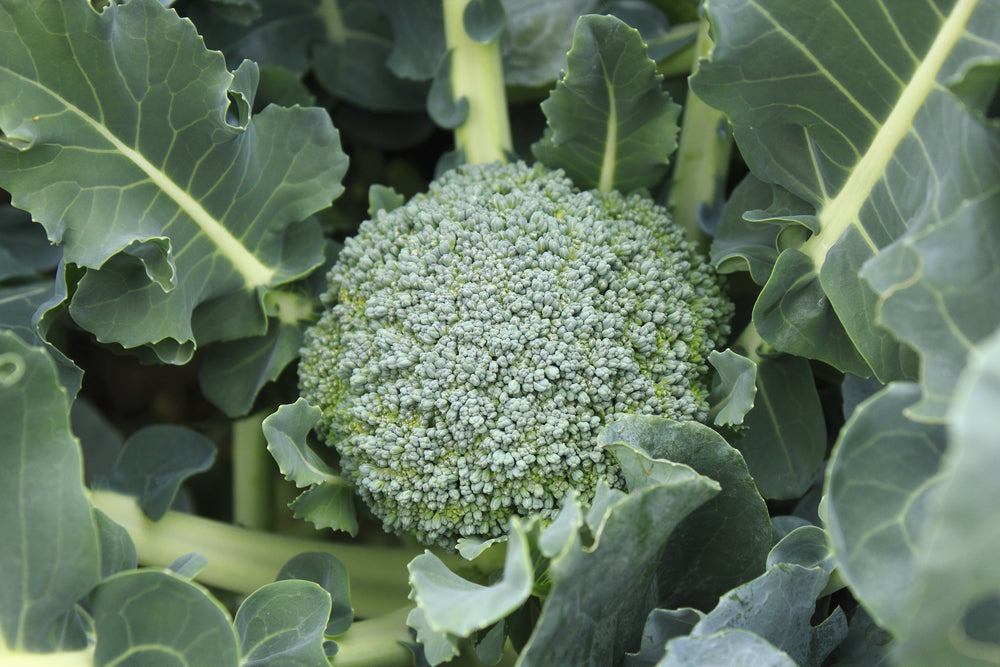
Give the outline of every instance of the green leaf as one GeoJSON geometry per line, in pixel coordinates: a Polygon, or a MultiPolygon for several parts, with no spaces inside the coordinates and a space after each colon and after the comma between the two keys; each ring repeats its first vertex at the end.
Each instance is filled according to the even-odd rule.
{"type": "Polygon", "coordinates": [[[770,568],[779,563],[788,563],[807,568],[819,567],[830,574],[835,567],[834,558],[830,547],[828,538],[824,530],[818,527],[810,525],[805,525],[794,529],[781,539],[770,551],[767,558],[767,567],[770,568]]]}
{"type": "Polygon", "coordinates": [[[135,546],[130,536],[125,528],[115,522],[103,512],[95,508],[94,515],[99,538],[101,561],[101,578],[103,579],[122,571],[135,569],[137,565],[137,554],[135,546]]]}
{"type": "Polygon", "coordinates": [[[744,428],[734,445],[742,454],[761,494],[767,499],[791,499],[801,497],[811,485],[823,463],[827,445],[827,432],[822,408],[808,361],[801,358],[784,355],[762,359],[757,367],[755,406],[744,418],[744,428]]]}
{"type": "Polygon", "coordinates": [[[216,452],[215,445],[204,436],[185,427],[164,424],[145,427],[136,432],[125,441],[111,474],[94,485],[137,497],[140,506],[149,519],[158,520],[169,509],[182,483],[189,477],[210,468],[214,461],[216,452]]]}
{"type": "Polygon", "coordinates": [[[506,27],[506,14],[501,0],[469,0],[463,13],[463,25],[470,38],[474,41],[482,43],[490,43],[499,37],[506,27]]]}
{"type": "Polygon", "coordinates": [[[343,190],[340,184],[347,162],[325,110],[270,107],[251,118],[248,113],[256,82],[256,67],[249,62],[230,74],[220,54],[206,50],[191,24],[153,0],[135,0],[123,5],[111,3],[98,14],[85,0],[4,4],[0,24],[10,28],[0,45],[0,126],[7,149],[0,151],[0,185],[12,193],[14,204],[29,211],[63,247],[66,262],[87,268],[69,303],[71,316],[100,339],[130,348],[149,346],[164,362],[187,362],[198,344],[263,333],[262,294],[271,288],[306,274],[321,262],[319,229],[314,222],[296,222],[325,207],[343,190]],[[221,301],[244,314],[240,319],[217,320],[204,311],[221,301]]]}
{"type": "Polygon", "coordinates": [[[55,268],[61,256],[61,249],[50,244],[45,235],[43,228],[32,221],[30,215],[11,206],[0,205],[0,281],[13,277],[22,277],[55,268]]]}
{"type": "Polygon", "coordinates": [[[702,612],[688,608],[673,610],[653,609],[647,618],[643,633],[640,649],[637,653],[627,653],[626,663],[627,667],[650,667],[658,663],[665,654],[667,641],[676,637],[688,635],[692,628],[705,616],[702,612]]]}
{"type": "Polygon", "coordinates": [[[75,604],[99,581],[101,564],[98,529],[84,490],[81,450],[69,427],[70,401],[58,379],[55,364],[42,349],[30,347],[9,331],[0,331],[0,421],[5,427],[0,443],[0,506],[6,508],[0,515],[0,618],[0,650],[51,651],[60,648],[83,648],[86,639],[78,632],[60,638],[55,631],[67,614],[72,613],[75,604]]]}
{"type": "Polygon", "coordinates": [[[625,651],[638,642],[646,618],[653,605],[650,588],[660,556],[678,524],[718,492],[718,484],[681,464],[672,464],[677,469],[668,482],[647,486],[619,499],[605,513],[591,545],[585,547],[578,539],[551,562],[549,570],[552,585],[533,633],[520,655],[519,662],[526,666],[609,664],[624,657],[625,651]]]}
{"type": "Polygon", "coordinates": [[[414,559],[408,566],[412,591],[411,596],[423,616],[423,622],[435,632],[464,637],[494,624],[521,606],[531,593],[534,582],[534,573],[525,529],[517,519],[511,520],[507,550],[502,577],[494,584],[485,586],[471,582],[454,573],[436,556],[428,551],[414,559]]]}
{"type": "Polygon", "coordinates": [[[369,187],[368,196],[368,200],[369,204],[367,213],[370,219],[374,219],[379,211],[389,212],[397,208],[405,203],[405,196],[398,192],[392,187],[379,184],[373,184],[369,187]]]}
{"type": "Polygon", "coordinates": [[[915,584],[917,555],[914,550],[926,528],[928,508],[945,443],[943,427],[917,423],[907,418],[904,412],[919,399],[919,387],[912,383],[894,383],[856,408],[843,430],[831,456],[825,488],[827,530],[841,576],[879,624],[894,629],[902,617],[909,613],[910,605],[900,591],[910,590],[915,584]]]}
{"type": "Polygon", "coordinates": [[[442,4],[441,0],[378,0],[379,5],[392,26],[393,40],[392,50],[386,62],[387,66],[398,76],[405,79],[426,80],[433,78],[439,62],[446,50],[442,4]]]}
{"type": "Polygon", "coordinates": [[[566,55],[572,45],[574,28],[580,16],[597,12],[600,4],[597,0],[562,0],[558,2],[539,2],[535,0],[503,0],[507,29],[501,38],[504,78],[508,85],[535,87],[551,84],[566,66],[566,55]]]}
{"type": "Polygon", "coordinates": [[[669,651],[664,659],[656,663],[657,667],[684,667],[690,665],[753,665],[757,667],[799,667],[797,663],[786,653],[776,648],[758,635],[741,630],[724,630],[713,634],[689,637],[682,637],[672,640],[669,644],[669,651]]]}
{"type": "Polygon", "coordinates": [[[661,88],[661,80],[638,32],[615,17],[589,15],[580,18],[574,33],[573,46],[567,57],[567,72],[542,106],[549,123],[543,138],[531,147],[535,157],[550,168],[563,168],[579,187],[628,192],[640,188],[650,188],[664,176],[670,154],[676,149],[677,119],[680,109],[661,88]]]}
{"type": "Polygon", "coordinates": [[[120,664],[143,665],[204,664],[207,657],[218,667],[235,667],[240,663],[237,639],[225,608],[200,586],[160,571],[133,571],[116,575],[104,581],[95,589],[90,598],[97,637],[94,659],[96,665],[120,664]]]}
{"type": "Polygon", "coordinates": [[[324,649],[324,631],[330,612],[330,595],[314,582],[298,580],[285,580],[266,585],[251,594],[239,607],[234,623],[239,640],[242,658],[239,664],[247,666],[289,665],[323,667],[329,666],[324,649]]]}
{"type": "Polygon", "coordinates": [[[849,623],[849,631],[847,636],[832,656],[832,665],[842,667],[887,667],[891,664],[889,656],[894,645],[892,637],[888,632],[877,626],[863,607],[859,607],[855,612],[849,623]]]}
{"type": "Polygon", "coordinates": [[[165,570],[170,573],[182,579],[189,580],[193,579],[207,566],[208,562],[206,557],[199,553],[194,552],[180,556],[166,566],[165,570]]]}
{"type": "Polygon", "coordinates": [[[721,492],[685,518],[673,532],[660,561],[657,573],[660,603],[667,607],[684,606],[711,608],[723,593],[761,574],[770,545],[770,522],[767,509],[740,454],[712,429],[695,422],[679,423],[656,417],[634,415],[626,417],[606,427],[597,438],[601,447],[613,442],[622,442],[658,460],[684,464],[721,485],[721,492]]]}
{"type": "Polygon", "coordinates": [[[971,351],[967,368],[957,381],[953,401],[948,411],[947,446],[941,463],[940,482],[925,507],[926,523],[923,533],[916,535],[913,582],[899,598],[904,614],[892,628],[900,641],[895,658],[903,665],[983,665],[995,663],[1000,653],[1000,628],[997,612],[1000,595],[1000,565],[994,557],[1000,547],[1000,519],[996,512],[1000,497],[994,474],[1000,465],[997,443],[997,406],[1000,402],[1000,330],[971,351]]]}
{"type": "Polygon", "coordinates": [[[713,350],[709,356],[709,362],[717,371],[709,399],[711,408],[710,415],[714,424],[718,426],[730,426],[742,424],[745,416],[753,406],[756,393],[756,363],[728,349],[723,352],[713,350]]]}
{"type": "Polygon", "coordinates": [[[237,417],[247,414],[253,407],[255,399],[266,384],[277,379],[285,368],[297,358],[304,338],[302,324],[284,322],[276,318],[269,318],[266,333],[261,336],[248,337],[226,343],[209,345],[206,349],[204,359],[199,371],[199,383],[205,396],[228,416],[237,417]]]}
{"type": "Polygon", "coordinates": [[[265,419],[262,425],[269,451],[276,461],[283,476],[300,488],[306,486],[310,487],[290,504],[295,516],[312,522],[319,528],[329,527],[338,530],[344,530],[353,536],[357,534],[358,526],[354,505],[354,492],[345,479],[339,476],[311,450],[307,443],[308,433],[321,422],[320,409],[300,398],[295,403],[281,406],[276,412],[265,419]]]}
{"type": "Polygon", "coordinates": [[[276,577],[277,581],[292,579],[304,580],[318,584],[329,594],[331,605],[325,632],[326,636],[337,636],[347,631],[354,619],[354,612],[350,603],[350,593],[348,571],[341,561],[331,554],[320,552],[306,552],[293,557],[283,566],[276,577]]]}
{"type": "MultiPolygon", "coordinates": [[[[997,308],[949,312],[933,289],[952,279],[956,264],[982,278],[981,294],[997,294],[996,233],[989,224],[1000,191],[991,177],[998,169],[996,128],[985,122],[981,110],[995,90],[995,76],[967,76],[971,68],[996,68],[1000,14],[996,0],[938,0],[922,3],[843,3],[827,0],[806,4],[774,0],[714,0],[707,7],[716,44],[711,58],[691,81],[694,92],[729,116],[740,150],[756,179],[782,188],[810,206],[812,215],[803,219],[800,209],[771,210],[773,219],[799,226],[799,241],[788,240],[755,307],[753,318],[760,336],[782,351],[821,360],[859,376],[874,374],[883,382],[916,377],[912,345],[920,352],[928,395],[943,395],[961,367],[960,344],[980,339],[1000,321],[997,308]],[[983,254],[969,256],[959,247],[945,266],[914,268],[918,240],[966,215],[978,218],[983,254]],[[944,333],[951,340],[928,342],[926,332],[944,333]],[[896,310],[887,304],[898,295],[896,310]]],[[[922,407],[925,418],[942,415],[942,403],[922,407]]],[[[949,240],[927,241],[927,251],[949,247],[949,240]]],[[[972,231],[956,230],[961,237],[978,238],[972,231]]]]}
{"type": "MultiPolygon", "coordinates": [[[[759,577],[737,588],[723,596],[717,607],[695,626],[691,633],[692,638],[712,635],[727,630],[743,630],[757,635],[792,658],[795,664],[805,667],[818,667],[847,634],[847,623],[842,610],[838,608],[818,626],[811,626],[811,620],[816,608],[816,599],[827,583],[828,574],[820,568],[805,568],[790,564],[778,564],[759,577]]],[[[672,640],[667,646],[669,655],[675,642],[685,643],[681,639],[672,640]]]]}

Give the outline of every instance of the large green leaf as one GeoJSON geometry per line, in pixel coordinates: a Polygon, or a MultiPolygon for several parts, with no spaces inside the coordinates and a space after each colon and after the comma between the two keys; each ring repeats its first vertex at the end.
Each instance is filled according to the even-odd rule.
{"type": "Polygon", "coordinates": [[[600,433],[597,441],[603,446],[617,442],[624,442],[653,458],[684,464],[721,485],[721,492],[689,515],[675,529],[660,560],[657,572],[659,603],[670,607],[689,606],[709,610],[725,592],[763,573],[771,538],[770,522],[767,509],[739,452],[728,445],[720,435],[706,426],[695,422],[680,423],[656,417],[632,415],[611,424],[600,433]]]}
{"type": "MultiPolygon", "coordinates": [[[[781,0],[708,0],[716,47],[691,84],[700,97],[728,114],[741,150],[756,179],[783,189],[812,208],[812,215],[803,216],[800,207],[769,211],[772,222],[798,229],[797,234],[783,233],[777,242],[781,251],[754,310],[754,323],[763,338],[783,351],[822,360],[862,376],[873,372],[883,381],[915,377],[910,345],[920,352],[929,403],[913,408],[927,418],[941,418],[943,402],[934,398],[948,394],[970,343],[980,339],[1000,321],[1000,311],[969,297],[975,308],[952,308],[956,300],[940,286],[954,279],[955,262],[963,264],[962,296],[976,275],[978,292],[988,299],[1000,292],[995,219],[998,161],[996,130],[978,112],[992,96],[996,80],[989,70],[1000,61],[1000,4],[995,0],[953,0],[789,3],[781,0]],[[984,251],[966,255],[948,237],[980,238],[984,251]],[[953,258],[942,264],[920,259],[948,245],[953,258]],[[935,242],[920,240],[939,229],[935,242]]],[[[749,262],[766,256],[765,249],[747,252],[749,262]]]]}
{"type": "Polygon", "coordinates": [[[239,638],[242,656],[241,665],[248,667],[263,667],[271,665],[292,665],[304,667],[329,667],[323,647],[325,627],[330,613],[330,594],[318,585],[309,581],[290,579],[266,585],[253,593],[241,604],[233,622],[239,638]]]}
{"type": "Polygon", "coordinates": [[[71,625],[64,636],[60,636],[64,618],[99,579],[101,563],[97,525],[84,493],[81,450],[69,427],[70,402],[66,392],[59,383],[55,366],[43,349],[30,347],[9,331],[0,331],[0,421],[4,429],[0,442],[0,528],[0,663],[8,650],[51,651],[61,648],[83,648],[86,638],[71,625]]]}
{"type": "Polygon", "coordinates": [[[145,570],[124,572],[105,580],[95,589],[90,598],[97,637],[94,658],[95,665],[212,665],[220,667],[235,667],[240,663],[237,637],[226,609],[201,586],[164,572],[145,570]]]}
{"type": "Polygon", "coordinates": [[[531,147],[535,157],[551,168],[563,168],[580,188],[616,189],[626,192],[656,184],[665,172],[669,156],[676,148],[678,107],[662,89],[661,79],[638,32],[614,16],[587,15],[580,18],[575,29],[572,48],[567,56],[567,71],[542,106],[548,121],[545,136],[531,147]]]}
{"type": "Polygon", "coordinates": [[[914,586],[903,589],[910,594],[901,596],[906,613],[897,626],[900,650],[896,656],[900,664],[920,666],[943,665],[956,666],[998,664],[1000,658],[1000,563],[995,555],[1000,551],[1000,487],[996,482],[996,472],[1000,467],[996,414],[1000,399],[1000,330],[972,351],[967,369],[959,378],[948,414],[947,449],[942,460],[940,482],[927,509],[927,526],[916,546],[914,586]]]}
{"type": "Polygon", "coordinates": [[[133,348],[149,344],[163,362],[185,362],[198,344],[263,333],[266,323],[261,300],[268,289],[308,273],[322,261],[319,227],[313,222],[298,223],[339,195],[347,161],[327,114],[319,109],[269,107],[251,118],[257,67],[247,62],[230,74],[221,55],[207,50],[191,24],[154,0],[112,3],[97,13],[86,0],[48,1],[33,3],[13,2],[0,5],[0,183],[12,193],[13,201],[45,226],[50,239],[63,245],[65,261],[87,268],[68,306],[74,319],[102,340],[133,348]],[[240,313],[240,317],[222,318],[209,316],[208,310],[240,313]]]}
{"type": "Polygon", "coordinates": [[[837,442],[827,472],[825,491],[827,502],[827,529],[841,575],[878,623],[892,629],[907,612],[906,596],[899,594],[913,587],[916,574],[916,549],[927,522],[927,510],[945,443],[944,429],[939,426],[916,423],[903,414],[919,397],[919,387],[912,383],[894,383],[856,408],[837,442]]]}

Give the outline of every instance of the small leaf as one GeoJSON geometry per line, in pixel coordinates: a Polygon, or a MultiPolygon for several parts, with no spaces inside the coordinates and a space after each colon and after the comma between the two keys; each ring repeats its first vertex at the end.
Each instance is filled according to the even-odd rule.
{"type": "MultiPolygon", "coordinates": [[[[433,629],[427,619],[426,611],[420,607],[416,607],[407,615],[407,624],[415,633],[419,647],[411,647],[416,655],[419,650],[427,664],[435,666],[448,661],[459,654],[459,639],[453,635],[433,629]]],[[[415,664],[422,664],[417,660],[415,664]]]]}
{"type": "Polygon", "coordinates": [[[136,496],[143,511],[150,518],[157,521],[169,509],[182,483],[189,477],[210,468],[214,461],[216,452],[214,444],[204,436],[185,427],[170,425],[154,425],[142,428],[127,439],[120,452],[115,467],[106,479],[95,482],[97,486],[136,496]]]}
{"type": "Polygon", "coordinates": [[[196,553],[189,553],[179,557],[165,567],[168,572],[182,579],[191,580],[195,578],[205,567],[208,563],[207,559],[202,554],[196,553]]]}
{"type": "Polygon", "coordinates": [[[289,506],[292,510],[295,518],[311,521],[318,529],[327,528],[344,531],[355,537],[359,529],[354,502],[355,495],[353,489],[345,481],[338,477],[311,487],[298,496],[289,506]]]}
{"type": "Polygon", "coordinates": [[[426,104],[427,112],[437,125],[445,129],[454,129],[464,124],[469,117],[469,102],[465,97],[455,100],[452,86],[451,63],[453,54],[450,50],[441,60],[430,89],[426,104]]]}
{"type": "Polygon", "coordinates": [[[240,663],[237,640],[226,609],[200,586],[166,573],[155,571],[133,571],[119,574],[103,581],[90,596],[97,639],[93,661],[98,665],[121,664],[201,664],[210,655],[212,666],[235,667],[240,663]]]}
{"type": "Polygon", "coordinates": [[[665,173],[669,156],[676,149],[677,119],[680,109],[661,88],[661,80],[638,32],[613,16],[587,15],[578,21],[567,63],[567,72],[541,107],[549,121],[544,137],[531,148],[535,157],[550,168],[563,168],[580,189],[597,188],[604,191],[615,189],[625,192],[652,187],[665,173]]]}
{"type": "MultiPolygon", "coordinates": [[[[847,623],[842,610],[838,608],[818,626],[811,626],[811,619],[815,611],[817,597],[825,587],[828,577],[824,570],[817,568],[809,569],[789,564],[778,564],[759,577],[729,592],[721,598],[717,607],[696,625],[691,634],[692,638],[714,634],[726,630],[743,630],[757,635],[790,656],[796,664],[805,667],[818,667],[847,634],[847,623]]],[[[669,653],[671,648],[676,639],[667,644],[669,653]]]]}
{"type": "Polygon", "coordinates": [[[341,561],[331,554],[320,552],[306,552],[293,557],[283,566],[276,577],[277,581],[292,579],[304,580],[318,584],[330,595],[331,605],[325,633],[328,636],[337,636],[347,631],[354,619],[354,612],[350,603],[350,593],[348,571],[341,561]]]}
{"type": "Polygon", "coordinates": [[[776,648],[758,635],[741,630],[724,630],[713,634],[678,638],[673,640],[668,644],[669,650],[665,658],[657,663],[657,667],[685,667],[691,665],[753,665],[757,667],[799,667],[799,663],[795,661],[786,653],[776,648]]]}
{"type": "Polygon", "coordinates": [[[474,631],[489,627],[521,606],[531,593],[534,582],[534,573],[526,535],[520,522],[516,518],[511,521],[506,556],[502,578],[493,585],[485,586],[468,581],[452,572],[439,558],[428,551],[414,559],[408,566],[412,591],[411,597],[423,613],[424,621],[432,630],[462,637],[470,636],[474,631]]]}
{"type": "Polygon", "coordinates": [[[298,580],[285,580],[265,585],[250,595],[239,607],[234,623],[239,640],[242,658],[240,664],[246,666],[292,665],[322,667],[329,666],[324,648],[324,630],[330,614],[330,598],[327,592],[313,582],[298,580]]]}
{"type": "Polygon", "coordinates": [[[504,30],[506,23],[506,14],[501,0],[470,0],[463,13],[463,24],[467,33],[472,40],[481,43],[489,43],[498,38],[504,30]]]}
{"type": "Polygon", "coordinates": [[[125,528],[115,522],[103,512],[95,508],[94,512],[100,543],[101,565],[101,578],[105,579],[116,573],[127,570],[134,570],[137,566],[137,552],[131,537],[125,528]]]}
{"type": "Polygon", "coordinates": [[[379,184],[373,184],[369,187],[368,196],[369,203],[367,212],[370,219],[374,219],[379,211],[383,211],[387,213],[397,208],[405,203],[405,196],[401,194],[391,187],[379,184]]]}
{"type": "Polygon", "coordinates": [[[0,513],[0,633],[0,644],[13,650],[52,651],[61,648],[82,648],[87,643],[82,633],[70,631],[62,640],[52,631],[74,610],[74,605],[99,581],[101,564],[98,529],[85,493],[80,449],[70,429],[68,395],[58,381],[55,364],[42,349],[28,346],[14,334],[0,330],[0,422],[5,426],[0,442],[0,503],[6,510],[0,513]]]}
{"type": "Polygon", "coordinates": [[[755,406],[744,418],[744,429],[733,445],[741,452],[762,496],[769,499],[789,499],[801,497],[811,485],[822,465],[826,453],[827,439],[825,420],[809,362],[804,359],[785,355],[761,359],[757,367],[755,406]]]}
{"type": "Polygon", "coordinates": [[[625,667],[654,667],[665,655],[667,642],[673,638],[688,635],[693,627],[706,615],[695,609],[685,608],[674,610],[656,609],[652,610],[647,618],[643,633],[640,649],[637,653],[627,653],[625,667]]]}
{"type": "Polygon", "coordinates": [[[718,426],[730,426],[742,424],[744,417],[753,406],[756,393],[756,363],[728,349],[723,352],[713,350],[709,356],[709,362],[717,371],[709,399],[711,422],[718,426]]]}

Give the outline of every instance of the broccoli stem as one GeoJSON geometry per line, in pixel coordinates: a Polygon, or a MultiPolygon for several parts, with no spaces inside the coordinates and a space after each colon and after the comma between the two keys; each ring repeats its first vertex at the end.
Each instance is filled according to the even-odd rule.
{"type": "MultiPolygon", "coordinates": [[[[153,522],[142,513],[134,498],[112,491],[90,491],[93,505],[127,530],[135,545],[140,563],[155,567],[164,567],[182,555],[196,551],[205,556],[209,562],[197,577],[203,583],[236,592],[249,593],[273,580],[284,563],[300,553],[320,551],[332,554],[344,563],[351,577],[351,603],[359,617],[372,617],[392,611],[407,603],[410,589],[406,564],[422,552],[421,548],[365,546],[305,539],[252,530],[175,511],[168,511],[160,521],[153,522]]],[[[466,562],[455,556],[439,555],[450,561],[466,562]]]]}
{"type": "Polygon", "coordinates": [[[50,653],[21,653],[17,652],[7,653],[0,645],[0,661],[6,667],[92,667],[94,663],[94,645],[80,651],[65,651],[50,653]]]}
{"type": "Polygon", "coordinates": [[[338,646],[338,651],[332,661],[333,667],[407,667],[413,664],[413,653],[399,642],[413,643],[406,621],[413,605],[408,605],[378,617],[353,623],[344,634],[334,638],[338,646]]]}
{"type": "Polygon", "coordinates": [[[451,80],[453,96],[456,101],[464,97],[468,100],[469,108],[467,121],[454,130],[456,149],[462,152],[467,163],[474,164],[497,161],[506,162],[508,153],[513,152],[500,50],[498,38],[483,44],[470,39],[464,25],[464,11],[470,0],[443,0],[443,9],[446,41],[451,53],[451,80]]]}
{"type": "MultiPolygon", "coordinates": [[[[695,242],[703,252],[707,251],[710,239],[701,229],[698,222],[700,208],[715,206],[724,190],[733,143],[731,130],[723,113],[707,105],[689,89],[683,113],[679,143],[668,206],[676,222],[685,228],[689,240],[695,242]]],[[[708,30],[708,20],[702,17],[695,47],[696,57],[691,69],[692,75],[698,71],[698,59],[708,56],[712,45],[708,30]]]]}
{"type": "Polygon", "coordinates": [[[267,530],[272,529],[273,519],[273,505],[274,469],[261,426],[266,413],[257,413],[235,421],[232,426],[233,509],[233,522],[250,529],[267,530]]]}

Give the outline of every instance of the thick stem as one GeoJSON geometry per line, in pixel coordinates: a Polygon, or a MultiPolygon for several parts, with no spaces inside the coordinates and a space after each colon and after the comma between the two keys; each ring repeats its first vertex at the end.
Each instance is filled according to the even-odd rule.
{"type": "Polygon", "coordinates": [[[396,609],[407,602],[410,589],[408,581],[407,563],[424,550],[418,548],[362,546],[296,538],[266,532],[249,530],[221,522],[169,510],[160,521],[153,522],[142,513],[134,498],[109,491],[91,491],[93,505],[127,530],[135,545],[140,563],[155,567],[165,567],[181,555],[196,552],[205,556],[209,562],[197,577],[200,582],[235,592],[249,593],[274,580],[281,567],[291,558],[301,553],[318,551],[332,554],[342,561],[350,575],[352,605],[359,617],[377,616],[396,609]]]}
{"type": "MultiPolygon", "coordinates": [[[[707,105],[689,90],[682,118],[681,131],[668,207],[677,223],[684,227],[690,240],[696,243],[702,251],[707,251],[709,239],[698,224],[699,210],[702,206],[713,207],[719,199],[720,190],[725,187],[732,148],[732,136],[727,120],[721,112],[707,105]]],[[[703,18],[700,23],[699,32],[695,47],[696,58],[692,66],[692,75],[697,72],[699,59],[707,56],[711,49],[711,41],[708,31],[708,20],[703,18]]]]}
{"type": "Polygon", "coordinates": [[[399,642],[413,642],[405,620],[413,606],[406,606],[378,617],[356,622],[342,635],[334,638],[338,645],[338,651],[331,663],[335,667],[407,667],[413,664],[413,653],[399,642]]]}
{"type": "Polygon", "coordinates": [[[94,663],[94,647],[92,646],[84,650],[49,653],[6,653],[0,646],[0,662],[6,667],[91,667],[94,663]]]}
{"type": "Polygon", "coordinates": [[[507,154],[513,151],[499,43],[499,38],[484,44],[472,40],[465,30],[463,16],[469,0],[443,0],[445,32],[448,47],[451,51],[451,82],[454,99],[458,100],[464,97],[468,100],[469,110],[466,122],[454,130],[456,149],[464,153],[465,161],[470,164],[486,163],[496,161],[506,162],[507,154]]]}
{"type": "Polygon", "coordinates": [[[273,487],[275,468],[267,449],[267,443],[260,425],[267,413],[257,413],[236,421],[232,425],[233,508],[233,519],[236,524],[252,529],[267,530],[273,528],[273,487]]]}

